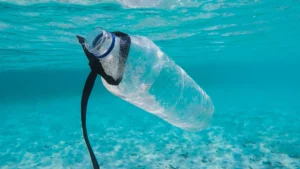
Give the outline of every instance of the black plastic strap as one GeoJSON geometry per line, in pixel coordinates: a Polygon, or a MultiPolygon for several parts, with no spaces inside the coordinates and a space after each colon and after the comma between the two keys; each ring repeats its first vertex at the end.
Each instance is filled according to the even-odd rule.
{"type": "MultiPolygon", "coordinates": [[[[90,155],[93,166],[94,169],[100,169],[97,159],[94,153],[91,145],[89,141],[87,132],[86,123],[86,116],[88,101],[91,93],[94,86],[95,81],[99,73],[101,76],[100,71],[101,73],[101,71],[105,73],[101,64],[97,66],[101,66],[97,68],[99,70],[95,70],[96,66],[97,63],[95,59],[97,59],[89,52],[88,52],[84,45],[84,43],[85,39],[83,37],[77,36],[78,39],[80,44],[81,44],[84,51],[88,60],[89,60],[89,64],[91,68],[91,72],[89,74],[87,79],[86,80],[84,88],[82,93],[81,104],[81,119],[83,134],[84,139],[90,155]]],[[[104,77],[106,74],[104,75],[103,73],[104,77]]]]}
{"type": "MultiPolygon", "coordinates": [[[[91,69],[91,71],[87,79],[83,90],[81,102],[81,117],[82,127],[84,139],[86,143],[92,162],[93,166],[94,169],[100,169],[100,167],[94,153],[89,141],[87,132],[86,123],[86,116],[88,101],[96,79],[98,74],[102,76],[110,85],[117,85],[121,82],[122,78],[122,75],[119,79],[115,80],[110,76],[106,74],[102,66],[102,65],[96,57],[85,48],[84,43],[85,39],[83,37],[77,36],[78,39],[80,44],[81,44],[84,51],[88,60],[89,60],[89,65],[91,69]]],[[[118,65],[119,71],[123,76],[123,74],[126,60],[127,60],[128,55],[131,42],[129,35],[126,34],[121,32],[114,32],[115,35],[119,37],[121,41],[120,48],[120,56],[124,58],[122,58],[119,63],[123,65],[118,65]]]]}

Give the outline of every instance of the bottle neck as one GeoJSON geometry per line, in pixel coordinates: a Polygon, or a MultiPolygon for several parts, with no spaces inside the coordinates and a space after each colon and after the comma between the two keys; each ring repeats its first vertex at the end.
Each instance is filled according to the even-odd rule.
{"type": "Polygon", "coordinates": [[[97,35],[93,34],[93,37],[89,38],[89,39],[86,44],[85,44],[88,50],[92,53],[98,58],[104,58],[110,54],[113,49],[115,45],[116,38],[115,38],[114,34],[113,34],[102,29],[102,31],[97,32],[97,35]]]}

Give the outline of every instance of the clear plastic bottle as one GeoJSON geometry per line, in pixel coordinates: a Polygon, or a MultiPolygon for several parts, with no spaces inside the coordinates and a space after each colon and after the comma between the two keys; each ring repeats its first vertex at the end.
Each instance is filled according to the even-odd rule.
{"type": "MultiPolygon", "coordinates": [[[[156,46],[152,40],[142,36],[130,36],[131,40],[131,44],[129,54],[123,72],[120,72],[118,66],[119,57],[120,39],[116,36],[114,47],[108,56],[99,59],[103,66],[106,73],[114,78],[120,77],[123,73],[123,78],[118,86],[109,85],[102,77],[102,82],[107,90],[126,101],[140,108],[161,118],[171,124],[184,130],[191,131],[200,131],[208,127],[214,111],[214,107],[210,98],[188,74],[156,46]]],[[[89,51],[99,56],[105,52],[112,43],[112,34],[98,27],[96,30],[88,35],[86,46],[89,51]],[[91,45],[99,34],[102,38],[98,46],[91,45]]]]}

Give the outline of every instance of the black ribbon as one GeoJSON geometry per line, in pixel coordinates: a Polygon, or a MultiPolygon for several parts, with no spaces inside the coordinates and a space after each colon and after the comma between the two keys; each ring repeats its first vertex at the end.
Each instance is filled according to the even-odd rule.
{"type": "MultiPolygon", "coordinates": [[[[86,116],[88,101],[96,80],[97,76],[98,75],[102,76],[106,81],[108,84],[113,85],[117,85],[121,82],[122,78],[122,76],[120,78],[116,80],[112,77],[106,74],[101,63],[100,62],[95,56],[86,49],[84,44],[85,40],[83,37],[77,36],[78,39],[80,44],[81,44],[86,56],[89,61],[89,65],[91,69],[91,71],[88,76],[86,80],[82,94],[81,103],[81,119],[83,134],[84,139],[90,155],[93,166],[94,169],[100,169],[98,162],[88,138],[87,130],[86,125],[86,116]]],[[[119,37],[121,41],[120,48],[120,56],[123,57],[122,62],[118,63],[123,65],[118,65],[121,70],[122,75],[124,70],[125,64],[126,61],[128,56],[131,40],[130,41],[130,36],[124,33],[120,32],[114,32],[115,36],[119,37]]]]}

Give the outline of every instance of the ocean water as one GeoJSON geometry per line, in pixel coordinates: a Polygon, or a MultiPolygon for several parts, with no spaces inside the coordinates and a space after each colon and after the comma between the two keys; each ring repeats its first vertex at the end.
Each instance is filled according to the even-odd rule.
{"type": "Polygon", "coordinates": [[[214,102],[215,112],[209,128],[197,133],[187,132],[173,126],[155,116],[137,108],[114,96],[104,89],[99,77],[90,99],[87,118],[89,137],[102,169],[179,169],[226,168],[230,169],[285,168],[300,168],[300,102],[300,0],[277,1],[265,0],[236,1],[228,0],[94,0],[0,0],[0,125],[0,169],[31,169],[35,168],[72,169],[92,168],[91,161],[82,136],[80,117],[80,102],[82,89],[90,68],[75,35],[85,36],[93,27],[100,26],[110,31],[122,31],[130,34],[146,36],[151,39],[171,58],[179,65],[204,89],[214,102]]]}

